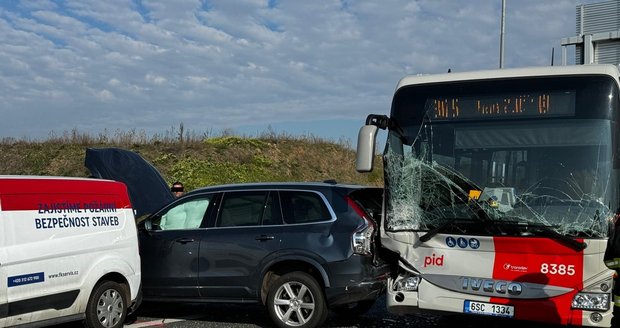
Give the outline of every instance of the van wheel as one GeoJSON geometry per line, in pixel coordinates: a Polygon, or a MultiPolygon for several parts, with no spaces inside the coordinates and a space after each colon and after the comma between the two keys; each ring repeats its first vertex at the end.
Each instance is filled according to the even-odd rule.
{"type": "Polygon", "coordinates": [[[292,272],[279,277],[269,288],[267,299],[267,305],[269,314],[274,323],[279,327],[283,328],[298,327],[304,328],[320,326],[326,319],[328,312],[322,288],[312,276],[303,272],[292,272]]]}
{"type": "Polygon", "coordinates": [[[85,326],[89,328],[115,328],[122,327],[127,313],[127,296],[126,288],[121,284],[111,281],[106,281],[96,285],[87,305],[86,312],[85,326]]]}

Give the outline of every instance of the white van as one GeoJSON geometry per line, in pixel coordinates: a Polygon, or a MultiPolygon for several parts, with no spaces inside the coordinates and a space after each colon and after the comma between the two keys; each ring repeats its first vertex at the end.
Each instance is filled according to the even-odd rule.
{"type": "Polygon", "coordinates": [[[17,326],[42,326],[76,320],[84,320],[87,327],[120,328],[128,312],[137,304],[141,275],[137,236],[132,206],[125,185],[119,182],[98,179],[24,176],[0,176],[0,327],[17,326]]]}

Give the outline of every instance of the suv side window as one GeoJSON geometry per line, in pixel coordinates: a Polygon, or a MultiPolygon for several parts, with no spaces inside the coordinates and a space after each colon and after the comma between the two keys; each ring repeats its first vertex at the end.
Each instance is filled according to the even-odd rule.
{"type": "Polygon", "coordinates": [[[280,198],[284,220],[286,224],[305,223],[328,221],[331,219],[331,215],[324,201],[317,193],[300,191],[280,191],[280,198]]]}
{"type": "Polygon", "coordinates": [[[212,195],[208,195],[198,198],[190,199],[171,208],[161,216],[159,222],[153,222],[154,225],[158,225],[161,230],[195,229],[199,228],[204,217],[207,209],[211,201],[212,195]]]}
{"type": "Polygon", "coordinates": [[[273,221],[272,201],[268,191],[244,191],[240,192],[226,192],[223,196],[220,209],[220,214],[216,226],[221,227],[256,226],[260,225],[262,221],[268,222],[273,221]]]}

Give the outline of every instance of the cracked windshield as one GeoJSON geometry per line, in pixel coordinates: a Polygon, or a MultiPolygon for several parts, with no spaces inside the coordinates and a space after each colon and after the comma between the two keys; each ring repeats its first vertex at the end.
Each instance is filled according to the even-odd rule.
{"type": "MultiPolygon", "coordinates": [[[[611,164],[611,124],[609,120],[559,119],[534,121],[500,120],[475,123],[437,119],[437,99],[427,99],[425,105],[425,113],[419,125],[397,125],[389,132],[385,158],[387,191],[387,227],[388,231],[411,230],[429,231],[428,235],[443,232],[488,235],[602,238],[607,236],[609,219],[612,214],[609,203],[611,164]]],[[[461,103],[468,101],[461,98],[461,103]]]]}

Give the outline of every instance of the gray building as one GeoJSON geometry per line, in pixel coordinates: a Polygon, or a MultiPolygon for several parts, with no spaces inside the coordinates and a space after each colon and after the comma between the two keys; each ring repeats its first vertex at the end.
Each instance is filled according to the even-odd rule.
{"type": "Polygon", "coordinates": [[[561,39],[562,51],[562,64],[567,65],[566,55],[568,46],[575,46],[575,64],[589,64],[593,63],[616,64],[620,64],[620,0],[608,1],[577,6],[576,15],[576,36],[561,39]]]}

